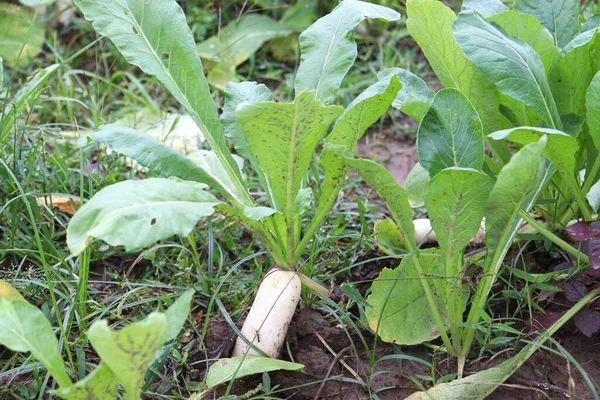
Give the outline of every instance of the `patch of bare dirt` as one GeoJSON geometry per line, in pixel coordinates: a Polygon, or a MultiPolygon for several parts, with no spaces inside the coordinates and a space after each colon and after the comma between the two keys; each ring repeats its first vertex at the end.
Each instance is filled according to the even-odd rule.
{"type": "Polygon", "coordinates": [[[389,130],[384,130],[383,133],[375,132],[369,132],[358,142],[357,154],[362,157],[377,160],[389,170],[399,184],[403,185],[409,173],[418,161],[415,144],[415,137],[408,136],[401,132],[391,134],[389,130]]]}

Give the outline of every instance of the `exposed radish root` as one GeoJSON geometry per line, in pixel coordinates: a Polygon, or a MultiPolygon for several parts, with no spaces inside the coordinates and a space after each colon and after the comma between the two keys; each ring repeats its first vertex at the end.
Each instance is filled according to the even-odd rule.
{"type": "MultiPolygon", "coordinates": [[[[415,233],[415,240],[417,244],[422,243],[437,243],[437,236],[433,230],[430,219],[426,218],[412,220],[413,222],[415,233]]],[[[483,243],[485,236],[485,219],[483,219],[481,223],[480,228],[470,241],[470,245],[477,245],[483,243]]]]}
{"type": "MultiPolygon", "coordinates": [[[[300,297],[301,287],[301,281],[299,275],[294,271],[277,268],[273,268],[266,275],[260,285],[251,308],[240,332],[254,345],[270,357],[277,358],[285,339],[287,330],[295,311],[300,297]]],[[[232,357],[245,355],[250,356],[260,356],[261,354],[249,346],[242,338],[238,338],[233,349],[232,357]]]]}

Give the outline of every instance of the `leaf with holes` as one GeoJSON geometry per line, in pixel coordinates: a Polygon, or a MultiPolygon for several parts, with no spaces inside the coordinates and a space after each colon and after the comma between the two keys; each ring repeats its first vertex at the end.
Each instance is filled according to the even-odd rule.
{"type": "Polygon", "coordinates": [[[160,240],[176,235],[185,237],[190,233],[199,219],[211,215],[214,211],[214,207],[221,203],[212,195],[202,190],[204,186],[193,182],[182,182],[159,178],[153,178],[140,181],[125,181],[106,187],[100,191],[78,211],[72,219],[67,230],[67,244],[72,254],[80,254],[92,238],[103,240],[114,246],[123,245],[129,251],[149,246],[160,240]]]}
{"type": "Polygon", "coordinates": [[[268,102],[243,103],[238,106],[236,112],[237,118],[244,132],[251,151],[256,155],[260,167],[271,182],[278,182],[272,189],[275,197],[287,219],[292,218],[295,214],[295,206],[296,198],[301,187],[301,182],[307,171],[311,160],[318,144],[326,135],[331,124],[341,114],[342,110],[339,106],[323,106],[314,96],[314,92],[305,92],[296,97],[294,103],[287,104],[268,102]]]}

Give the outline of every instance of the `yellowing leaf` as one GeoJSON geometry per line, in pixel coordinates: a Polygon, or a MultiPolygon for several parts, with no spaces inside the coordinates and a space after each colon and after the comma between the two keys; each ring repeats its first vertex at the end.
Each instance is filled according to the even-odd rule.
{"type": "Polygon", "coordinates": [[[23,296],[20,293],[4,280],[0,280],[0,297],[10,300],[24,300],[23,296]]]}

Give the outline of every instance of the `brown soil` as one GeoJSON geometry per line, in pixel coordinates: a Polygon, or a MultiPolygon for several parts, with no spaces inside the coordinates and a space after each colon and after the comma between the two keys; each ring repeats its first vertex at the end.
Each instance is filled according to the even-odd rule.
{"type": "Polygon", "coordinates": [[[378,161],[389,170],[399,184],[403,185],[409,173],[418,161],[416,153],[415,137],[407,136],[401,132],[392,132],[388,130],[384,130],[382,134],[370,132],[365,135],[358,144],[357,155],[366,158],[373,159],[378,161]]]}
{"type": "MultiPolygon", "coordinates": [[[[303,309],[297,313],[289,330],[287,339],[291,353],[284,350],[283,359],[304,364],[306,368],[304,373],[279,371],[269,373],[272,386],[278,385],[283,391],[279,396],[290,399],[360,399],[369,398],[368,386],[382,399],[403,399],[419,389],[411,379],[420,380],[417,375],[430,376],[431,371],[417,362],[409,361],[388,360],[378,363],[372,371],[369,357],[355,332],[348,328],[347,332],[335,319],[314,310],[303,309]],[[358,379],[343,366],[342,362],[358,374],[358,379]]],[[[590,391],[585,381],[574,365],[567,362],[564,358],[539,350],[514,376],[488,398],[494,400],[533,400],[568,398],[570,379],[572,399],[592,399],[590,391]]],[[[557,339],[582,366],[590,377],[596,380],[600,379],[600,358],[596,356],[600,350],[600,337],[587,338],[576,331],[573,326],[566,326],[557,334],[557,339]]],[[[228,356],[234,333],[224,320],[214,319],[210,322],[205,345],[206,352],[190,358],[190,364],[198,367],[190,372],[189,379],[195,381],[202,381],[206,371],[206,363],[202,360],[228,356]]],[[[234,383],[231,394],[242,395],[258,388],[263,378],[259,375],[239,379],[234,383]]],[[[466,373],[474,373],[498,364],[513,354],[508,354],[503,358],[491,361],[487,358],[467,363],[466,373]]],[[[426,349],[421,347],[401,347],[400,353],[432,362],[426,349]]],[[[398,349],[387,343],[378,342],[376,359],[393,354],[400,354],[398,349]]],[[[453,373],[455,366],[453,359],[437,360],[437,368],[443,374],[453,373]]],[[[225,395],[225,384],[206,398],[213,398],[225,395]]],[[[368,344],[372,349],[374,337],[364,332],[368,344]]]]}

